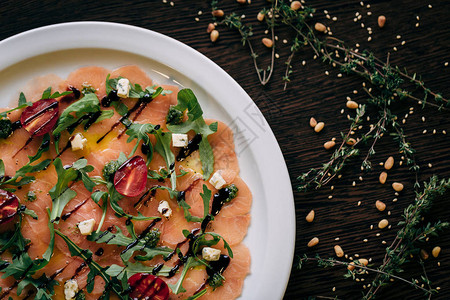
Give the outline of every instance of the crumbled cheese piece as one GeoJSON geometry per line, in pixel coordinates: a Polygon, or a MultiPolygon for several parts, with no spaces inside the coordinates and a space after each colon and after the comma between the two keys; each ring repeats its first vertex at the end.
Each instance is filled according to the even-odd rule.
{"type": "Polygon", "coordinates": [[[188,135],[186,134],[172,134],[172,139],[173,147],[186,147],[188,144],[188,135]]]}
{"type": "Polygon", "coordinates": [[[83,150],[87,142],[87,139],[83,137],[84,136],[80,133],[77,133],[73,138],[71,141],[72,152],[73,151],[83,150]]]}
{"type": "Polygon", "coordinates": [[[207,261],[218,261],[220,258],[221,251],[218,249],[213,248],[209,247],[204,247],[202,250],[202,257],[207,261]]]}
{"type": "Polygon", "coordinates": [[[70,300],[74,299],[75,296],[78,291],[78,285],[76,280],[72,279],[68,280],[67,280],[64,285],[64,292],[65,298],[66,300],[70,300]]]}
{"type": "Polygon", "coordinates": [[[79,229],[81,234],[84,235],[89,235],[93,232],[94,228],[96,222],[95,219],[88,219],[90,220],[86,220],[79,223],[78,226],[79,229]]]}
{"type": "Polygon", "coordinates": [[[172,214],[172,209],[170,207],[168,202],[164,200],[161,200],[158,207],[158,212],[162,214],[164,217],[169,218],[172,214]]]}
{"type": "Polygon", "coordinates": [[[130,89],[130,84],[129,80],[125,78],[122,78],[118,80],[116,88],[117,90],[117,95],[122,98],[128,98],[130,89]]]}
{"type": "Polygon", "coordinates": [[[219,171],[216,171],[212,176],[209,181],[216,189],[221,189],[226,183],[226,182],[221,175],[219,171]]]}

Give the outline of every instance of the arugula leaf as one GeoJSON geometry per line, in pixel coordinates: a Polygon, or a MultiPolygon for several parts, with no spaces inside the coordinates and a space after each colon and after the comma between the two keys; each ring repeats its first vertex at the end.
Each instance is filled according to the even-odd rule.
{"type": "Polygon", "coordinates": [[[34,104],[31,102],[27,102],[25,96],[23,92],[21,92],[19,98],[18,105],[19,106],[10,110],[6,111],[0,113],[0,118],[6,118],[8,113],[24,108],[28,106],[32,106],[34,104]]]}
{"type": "Polygon", "coordinates": [[[167,124],[168,129],[172,132],[177,133],[186,133],[192,130],[202,135],[202,139],[199,145],[199,149],[200,159],[202,163],[203,177],[206,181],[208,179],[213,171],[214,161],[214,157],[212,149],[207,139],[207,136],[216,132],[219,123],[215,122],[208,126],[203,119],[203,112],[197,99],[191,89],[181,89],[178,94],[178,104],[172,108],[183,111],[187,110],[188,120],[178,125],[167,124]]]}
{"type": "Polygon", "coordinates": [[[198,299],[207,293],[207,288],[202,289],[200,292],[198,292],[192,296],[189,297],[185,300],[194,300],[198,299]]]}
{"type": "Polygon", "coordinates": [[[91,197],[95,203],[99,205],[99,203],[102,199],[103,203],[101,207],[102,209],[102,216],[97,228],[97,230],[96,232],[98,233],[103,225],[106,216],[108,201],[109,196],[107,192],[99,191],[95,191],[95,192],[91,194],[91,197]]]}
{"type": "Polygon", "coordinates": [[[186,292],[186,288],[183,288],[182,284],[187,274],[187,273],[191,268],[202,265],[201,263],[197,261],[195,257],[190,256],[187,260],[185,264],[179,279],[175,284],[167,284],[174,294],[177,294],[185,292],[186,292]]]}
{"type": "Polygon", "coordinates": [[[135,153],[141,141],[148,146],[150,150],[147,154],[147,166],[151,162],[153,155],[153,146],[147,133],[153,132],[155,128],[152,124],[144,124],[132,123],[126,132],[129,137],[126,142],[129,143],[135,139],[137,140],[135,145],[130,153],[129,157],[132,157],[135,153]]]}
{"type": "Polygon", "coordinates": [[[115,293],[121,299],[125,299],[122,295],[123,289],[119,281],[116,277],[112,277],[106,273],[108,268],[102,268],[99,264],[92,260],[93,254],[90,250],[86,249],[82,249],[77,245],[70,239],[58,230],[55,229],[55,233],[61,237],[66,243],[72,256],[77,256],[82,258],[89,267],[90,271],[88,274],[88,284],[86,288],[87,292],[91,293],[94,287],[95,282],[94,281],[96,276],[100,276],[105,282],[105,285],[115,293]]]}
{"type": "Polygon", "coordinates": [[[87,159],[81,159],[75,162],[74,162],[72,166],[66,169],[63,167],[61,159],[57,157],[53,164],[58,176],[58,180],[55,186],[53,186],[49,193],[52,199],[53,203],[50,219],[52,222],[59,223],[59,219],[65,206],[71,200],[78,194],[75,191],[69,188],[69,183],[77,181],[81,179],[84,185],[88,191],[92,192],[95,183],[91,180],[87,174],[88,172],[92,172],[94,168],[87,164],[87,159]]]}
{"type": "Polygon", "coordinates": [[[40,299],[46,299],[51,300],[53,295],[56,294],[53,287],[60,284],[55,280],[50,278],[43,274],[39,278],[35,278],[28,276],[19,283],[17,287],[17,295],[20,295],[25,287],[32,285],[37,291],[34,299],[42,300],[40,299]]]}
{"type": "MultiPolygon", "coordinates": [[[[105,272],[112,277],[118,277],[118,279],[122,279],[121,275],[128,279],[133,275],[139,273],[152,273],[154,267],[147,266],[142,264],[138,262],[135,263],[127,262],[124,267],[114,264],[109,267],[105,272]]],[[[168,276],[171,268],[166,266],[163,266],[156,275],[159,276],[168,276]]]]}
{"type": "MultiPolygon", "coordinates": [[[[129,261],[130,259],[136,251],[142,251],[147,252],[145,256],[136,257],[136,259],[141,261],[154,259],[153,258],[158,255],[162,255],[165,259],[173,250],[167,247],[151,247],[150,243],[144,238],[143,239],[139,239],[137,243],[127,251],[121,254],[121,257],[124,262],[129,261]]],[[[116,226],[117,233],[112,233],[108,231],[102,231],[93,233],[86,238],[90,241],[94,241],[97,243],[106,243],[109,245],[115,245],[122,246],[126,247],[136,242],[136,238],[128,237],[124,235],[120,228],[116,226]]]]}
{"type": "Polygon", "coordinates": [[[29,209],[25,207],[24,212],[23,210],[23,214],[27,215],[31,217],[36,220],[38,220],[38,216],[34,211],[29,209]]]}
{"type": "Polygon", "coordinates": [[[185,219],[189,222],[203,222],[204,219],[208,216],[209,216],[210,220],[214,220],[214,218],[209,212],[209,204],[211,196],[211,192],[204,183],[203,186],[203,193],[200,193],[201,196],[203,201],[204,209],[204,217],[202,218],[194,216],[192,216],[189,210],[191,209],[191,208],[183,198],[177,200],[178,204],[183,210],[185,219]]]}
{"type": "MultiPolygon", "coordinates": [[[[7,180],[3,180],[6,178],[4,177],[0,178],[0,186],[6,185],[10,185],[19,187],[25,185],[34,181],[36,177],[32,176],[27,176],[26,174],[38,172],[43,170],[47,168],[51,161],[50,159],[47,159],[35,165],[32,165],[29,163],[20,168],[13,177],[7,180]]],[[[3,165],[3,161],[0,159],[1,163],[0,164],[3,165]]]]}
{"type": "Polygon", "coordinates": [[[10,276],[12,276],[17,280],[19,280],[26,276],[27,274],[33,266],[33,261],[30,257],[26,252],[19,256],[15,258],[14,257],[11,264],[10,264],[3,270],[4,274],[1,278],[6,278],[10,276]]]}
{"type": "Polygon", "coordinates": [[[60,93],[57,91],[52,94],[51,92],[52,88],[50,87],[48,87],[43,93],[41,99],[50,99],[59,98],[59,97],[67,95],[73,93],[73,91],[68,91],[61,93],[60,93]]]}

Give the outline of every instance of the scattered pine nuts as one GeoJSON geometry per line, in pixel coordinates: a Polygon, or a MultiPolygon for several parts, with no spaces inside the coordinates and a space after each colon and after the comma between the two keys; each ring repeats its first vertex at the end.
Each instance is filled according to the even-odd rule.
{"type": "Polygon", "coordinates": [[[385,26],[386,18],[384,15],[380,15],[378,18],[378,25],[381,29],[382,28],[385,26]]]}
{"type": "Polygon", "coordinates": [[[354,101],[350,100],[346,103],[347,108],[352,109],[354,109],[358,108],[358,103],[354,101]]]}
{"type": "Polygon", "coordinates": [[[267,38],[263,38],[262,41],[262,42],[267,48],[271,48],[273,45],[273,41],[271,39],[267,38]]]}
{"type": "Polygon", "coordinates": [[[315,214],[314,210],[311,210],[308,214],[305,219],[306,219],[306,221],[310,223],[314,221],[315,214]]]}
{"type": "Polygon", "coordinates": [[[327,31],[326,30],[326,26],[324,24],[317,22],[314,27],[316,31],[323,32],[327,31]]]}
{"type": "Polygon", "coordinates": [[[324,122],[320,122],[314,127],[314,131],[318,133],[323,129],[325,125],[324,122]]]}
{"type": "Polygon", "coordinates": [[[218,31],[214,29],[214,30],[211,31],[210,35],[210,39],[212,42],[216,42],[217,41],[219,37],[219,33],[218,31]]]}
{"type": "Polygon", "coordinates": [[[336,141],[329,141],[325,143],[324,142],[324,147],[327,151],[328,150],[334,147],[336,143],[334,142],[336,141]]]}
{"type": "Polygon", "coordinates": [[[310,121],[309,123],[312,128],[314,128],[318,123],[314,117],[312,117],[311,116],[310,121]]]}
{"type": "Polygon", "coordinates": [[[376,203],[376,208],[380,211],[384,211],[386,208],[386,204],[384,202],[377,200],[376,203]]]}
{"type": "Polygon", "coordinates": [[[378,223],[378,227],[381,229],[383,229],[388,226],[389,223],[387,219],[383,219],[378,223]]]}
{"type": "Polygon", "coordinates": [[[427,260],[429,257],[429,255],[426,250],[422,249],[420,251],[420,255],[423,260],[427,260]]]}
{"type": "Polygon", "coordinates": [[[292,10],[296,11],[302,7],[301,3],[299,2],[301,1],[293,1],[290,6],[292,10]]]}
{"type": "Polygon", "coordinates": [[[393,167],[394,163],[394,158],[391,156],[389,157],[388,158],[384,164],[384,168],[387,170],[389,170],[393,167]]]}
{"type": "Polygon", "coordinates": [[[401,192],[403,190],[404,186],[402,183],[394,182],[392,185],[393,189],[397,192],[401,192]]]}
{"type": "Polygon", "coordinates": [[[356,142],[357,141],[353,138],[349,138],[346,142],[347,145],[351,146],[355,144],[356,142]]]}
{"type": "Polygon", "coordinates": [[[432,256],[435,258],[437,258],[439,255],[441,251],[441,248],[438,246],[437,246],[433,248],[432,251],[432,256]]]}
{"type": "Polygon", "coordinates": [[[385,184],[387,177],[387,173],[383,171],[380,175],[379,177],[379,181],[381,184],[385,184]]]}
{"type": "Polygon", "coordinates": [[[313,238],[309,241],[307,245],[308,247],[312,247],[316,246],[319,242],[319,239],[316,237],[313,238]]]}
{"type": "Polygon", "coordinates": [[[212,11],[212,15],[215,17],[223,17],[224,15],[224,11],[219,9],[220,10],[216,10],[212,11]]]}
{"type": "Polygon", "coordinates": [[[213,23],[209,23],[206,31],[208,33],[210,33],[215,29],[215,25],[213,23]]]}
{"type": "Polygon", "coordinates": [[[336,245],[334,246],[334,250],[335,252],[337,257],[342,257],[344,256],[344,252],[342,248],[340,247],[342,246],[336,245]]]}
{"type": "Polygon", "coordinates": [[[264,13],[260,12],[259,12],[257,16],[257,20],[261,22],[263,21],[265,16],[264,13]]]}

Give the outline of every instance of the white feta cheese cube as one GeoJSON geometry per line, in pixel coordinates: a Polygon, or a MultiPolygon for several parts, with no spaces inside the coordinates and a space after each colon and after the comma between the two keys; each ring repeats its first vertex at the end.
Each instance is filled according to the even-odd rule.
{"type": "Polygon", "coordinates": [[[74,151],[83,150],[87,142],[87,139],[83,137],[84,136],[80,133],[77,133],[71,140],[71,145],[72,151],[74,151]]]}
{"type": "Polygon", "coordinates": [[[216,189],[221,189],[226,183],[226,182],[221,175],[219,171],[216,171],[212,176],[209,181],[216,189]]]}
{"type": "Polygon", "coordinates": [[[218,249],[213,248],[209,247],[204,247],[202,250],[202,257],[207,261],[218,261],[220,258],[221,251],[218,249]]]}
{"type": "Polygon", "coordinates": [[[66,300],[70,300],[74,299],[75,296],[78,291],[78,285],[76,280],[74,279],[69,279],[71,280],[67,280],[64,285],[64,292],[65,298],[66,300]]]}
{"type": "Polygon", "coordinates": [[[117,90],[117,95],[122,98],[128,98],[130,89],[130,84],[129,80],[125,78],[122,78],[118,80],[116,88],[117,90]]]}
{"type": "Polygon", "coordinates": [[[165,218],[169,218],[172,214],[172,209],[170,207],[168,202],[164,200],[161,200],[158,207],[158,212],[162,214],[165,218]]]}
{"type": "Polygon", "coordinates": [[[173,147],[186,147],[188,144],[188,135],[186,134],[172,134],[172,139],[173,147]]]}
{"type": "Polygon", "coordinates": [[[84,235],[89,235],[93,232],[94,228],[96,222],[95,219],[88,219],[90,220],[86,220],[79,223],[78,226],[79,229],[81,234],[84,235]]]}

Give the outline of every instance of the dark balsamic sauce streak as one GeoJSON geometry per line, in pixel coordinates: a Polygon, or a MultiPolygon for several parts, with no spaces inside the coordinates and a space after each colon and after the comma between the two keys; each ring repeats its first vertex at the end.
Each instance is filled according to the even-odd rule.
{"type": "Polygon", "coordinates": [[[107,96],[104,97],[101,101],[101,105],[104,107],[110,107],[112,102],[120,100],[120,99],[117,94],[117,91],[113,90],[109,92],[107,96]]]}
{"type": "Polygon", "coordinates": [[[140,98],[139,101],[125,114],[117,121],[113,124],[109,130],[100,138],[98,139],[96,143],[98,144],[99,143],[113,130],[121,123],[126,119],[135,111],[144,103],[140,98]]]}
{"type": "Polygon", "coordinates": [[[20,148],[12,157],[13,158],[15,158],[18,153],[29,145],[33,139],[34,134],[33,136],[32,134],[32,137],[31,135],[27,141],[26,141],[25,145],[20,148]]]}
{"type": "Polygon", "coordinates": [[[223,205],[230,195],[230,190],[226,187],[221,189],[214,195],[211,209],[211,213],[214,217],[215,216],[219,213],[222,208],[223,205]]]}
{"type": "Polygon", "coordinates": [[[134,205],[135,208],[145,199],[150,192],[150,190],[147,190],[139,199],[134,205]]]}
{"type": "Polygon", "coordinates": [[[211,220],[211,216],[209,215],[207,215],[204,219],[201,224],[201,230],[203,233],[206,229],[211,220]]]}
{"type": "Polygon", "coordinates": [[[96,256],[102,256],[104,253],[104,249],[100,247],[95,253],[96,256]]]}
{"type": "Polygon", "coordinates": [[[15,281],[14,284],[7,289],[6,288],[2,294],[0,294],[0,300],[5,298],[12,290],[18,286],[19,282],[20,281],[15,281]]]}
{"type": "Polygon", "coordinates": [[[139,242],[141,240],[149,233],[153,226],[155,226],[156,223],[162,219],[154,219],[146,229],[142,231],[142,232],[137,238],[137,239],[128,245],[126,247],[121,253],[122,254],[126,253],[129,250],[133,247],[137,245],[139,242]]]}
{"type": "Polygon", "coordinates": [[[88,120],[84,126],[84,129],[85,131],[89,129],[97,120],[101,115],[102,113],[102,111],[100,111],[93,113],[89,114],[88,120]]]}
{"type": "MultiPolygon", "coordinates": [[[[95,241],[96,242],[102,238],[109,233],[111,233],[114,228],[115,227],[111,226],[109,227],[108,227],[106,231],[105,231],[101,234],[99,235],[95,241]]],[[[115,235],[114,236],[115,238],[115,235]]]]}
{"type": "Polygon", "coordinates": [[[72,91],[73,93],[62,97],[60,100],[60,102],[70,103],[71,102],[75,100],[78,100],[81,96],[81,92],[76,88],[72,86],[69,86],[67,89],[67,91],[72,91]]]}
{"type": "Polygon", "coordinates": [[[200,134],[196,134],[193,138],[193,139],[188,142],[188,146],[185,147],[181,149],[177,155],[176,159],[177,161],[181,161],[183,160],[195,151],[199,149],[199,145],[202,139],[202,135],[200,134]]]}
{"type": "Polygon", "coordinates": [[[206,268],[207,273],[209,277],[210,278],[211,278],[216,274],[222,274],[228,266],[231,260],[229,256],[221,254],[219,260],[217,261],[213,261],[209,262],[209,264],[210,268],[206,268]]]}
{"type": "Polygon", "coordinates": [[[155,275],[162,269],[164,265],[163,263],[160,263],[158,264],[154,267],[152,271],[152,275],[155,275]]]}
{"type": "Polygon", "coordinates": [[[142,101],[142,97],[141,99],[139,99],[138,103],[141,103],[139,108],[140,109],[136,111],[136,113],[132,119],[130,123],[125,126],[125,130],[124,130],[119,134],[117,138],[120,139],[126,131],[136,120],[140,115],[147,105],[147,104],[151,102],[147,102],[143,100],[142,101]]]}
{"type": "Polygon", "coordinates": [[[72,279],[76,278],[77,275],[87,266],[86,262],[82,262],[79,266],[75,271],[74,275],[70,278],[72,279]]]}
{"type": "Polygon", "coordinates": [[[65,221],[74,213],[87,202],[90,198],[86,198],[85,200],[75,206],[72,211],[69,212],[65,214],[61,217],[61,220],[65,221]]]}
{"type": "Polygon", "coordinates": [[[21,124],[20,120],[18,120],[12,123],[12,131],[14,131],[18,129],[22,128],[22,124],[21,124]]]}

